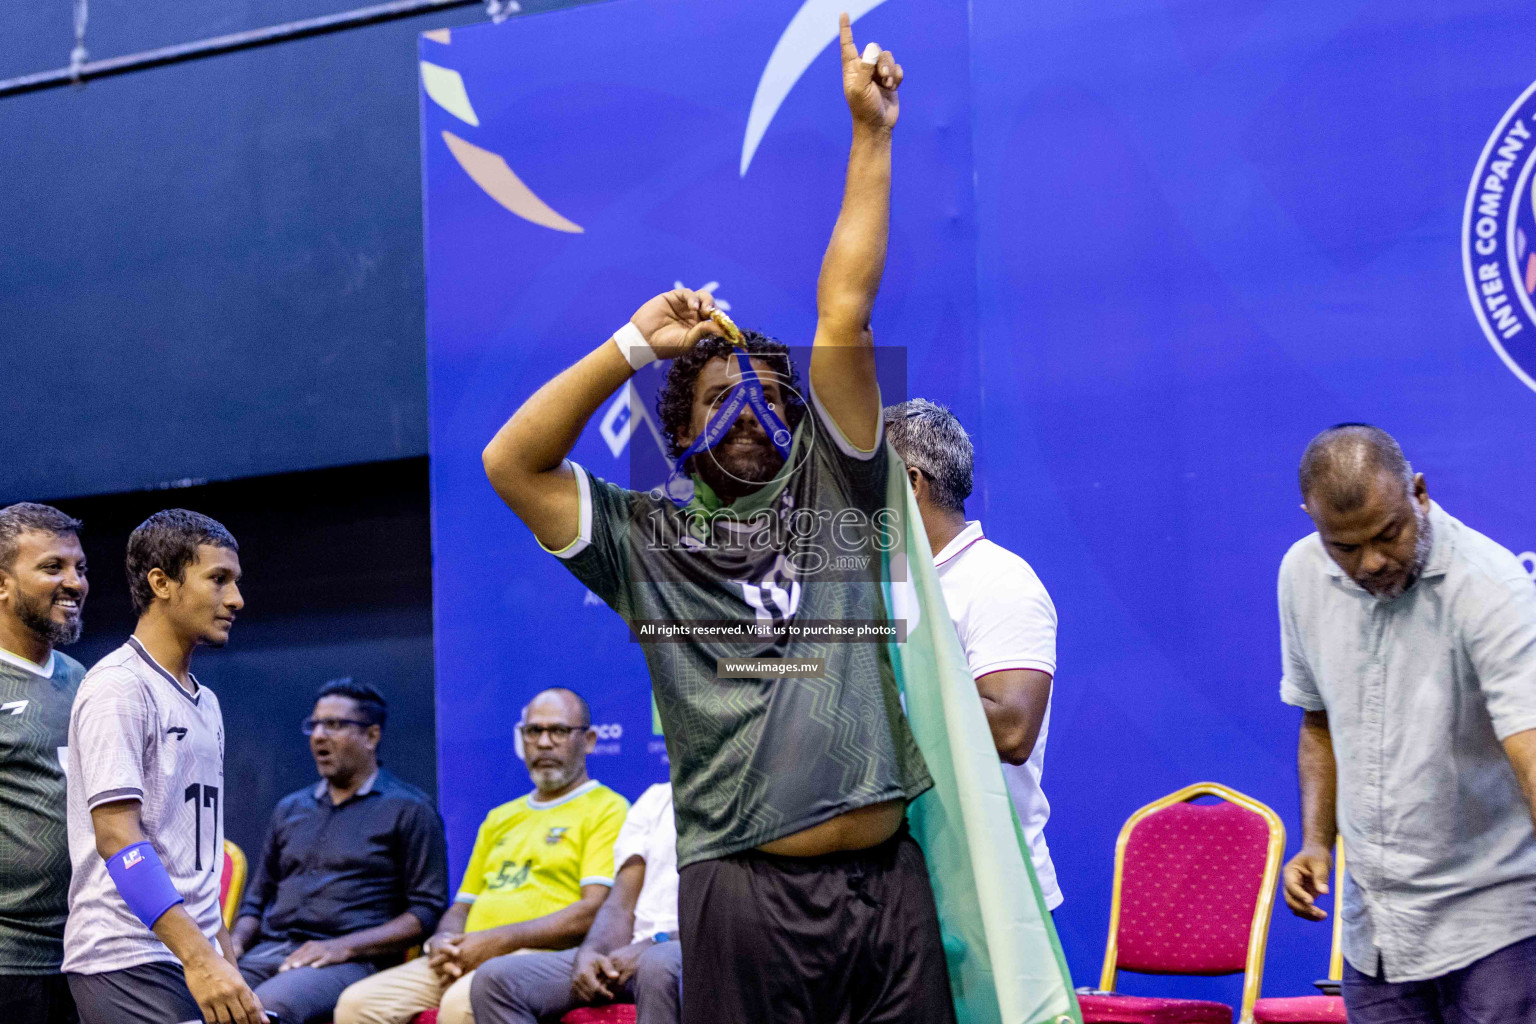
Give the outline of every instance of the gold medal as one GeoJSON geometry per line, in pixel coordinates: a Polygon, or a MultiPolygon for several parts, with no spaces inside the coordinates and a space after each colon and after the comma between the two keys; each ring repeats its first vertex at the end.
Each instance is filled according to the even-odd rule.
{"type": "Polygon", "coordinates": [[[735,347],[745,350],[747,346],[744,338],[741,332],[728,315],[718,308],[712,308],[709,312],[709,317],[724,331],[726,339],[735,347]]]}

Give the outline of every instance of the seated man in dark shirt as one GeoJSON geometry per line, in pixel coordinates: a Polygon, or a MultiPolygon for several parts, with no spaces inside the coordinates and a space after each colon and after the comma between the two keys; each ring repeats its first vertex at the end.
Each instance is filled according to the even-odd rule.
{"type": "Polygon", "coordinates": [[[431,933],[448,905],[446,849],[442,822],[429,797],[380,769],[377,754],[386,717],[386,702],[375,688],[347,680],[331,682],[320,690],[312,716],[303,724],[322,782],[286,796],[275,808],[270,828],[232,935],[241,971],[266,1008],[279,1014],[284,1024],[328,1021],[341,992],[431,933]]]}

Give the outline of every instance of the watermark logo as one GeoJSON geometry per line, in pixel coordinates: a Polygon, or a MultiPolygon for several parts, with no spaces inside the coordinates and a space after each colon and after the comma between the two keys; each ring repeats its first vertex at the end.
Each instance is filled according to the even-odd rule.
{"type": "Polygon", "coordinates": [[[1532,84],[1506,112],[1488,139],[1474,171],[1466,200],[1462,230],[1463,265],[1468,294],[1485,336],[1504,363],[1526,385],[1536,391],[1536,307],[1531,298],[1536,291],[1536,197],[1532,188],[1532,174],[1536,167],[1536,83],[1532,84]]]}

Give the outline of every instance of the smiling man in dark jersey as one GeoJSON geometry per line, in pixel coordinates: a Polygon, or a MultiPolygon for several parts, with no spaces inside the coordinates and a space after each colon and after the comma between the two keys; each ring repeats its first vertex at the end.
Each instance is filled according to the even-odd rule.
{"type": "MultiPolygon", "coordinates": [[[[742,367],[710,318],[712,297],[680,288],[647,301],[620,331],[530,397],[484,451],[489,480],[544,546],[629,623],[718,621],[727,624],[886,621],[877,556],[852,575],[818,572],[817,551],[872,547],[885,504],[887,472],[870,318],[884,263],[888,232],[891,146],[902,68],[872,45],[861,59],[844,16],[841,35],[844,92],[854,119],[844,202],[822,265],[808,403],[795,394],[797,374],[783,345],[754,334],[744,339],[767,408],[743,411],[726,430],[716,408],[745,392],[742,367]],[[681,510],[661,494],[631,491],[597,479],[566,458],[589,419],[646,361],[675,359],[659,401],[663,429],[693,483],[692,500],[681,510]],[[695,441],[718,433],[718,444],[701,451],[695,441]]],[[[677,821],[685,1022],[946,1022],[953,1017],[937,918],[922,852],[904,828],[905,806],[932,784],[904,717],[885,644],[814,641],[781,634],[754,643],[693,637],[677,642],[643,642],[671,758],[677,821]],[[821,659],[826,671],[815,678],[715,678],[722,658],[821,659]]]]}
{"type": "Polygon", "coordinates": [[[0,511],[0,1020],[10,1024],[71,1024],[78,1019],[61,967],[70,865],[65,829],[65,758],[70,710],[85,669],[54,647],[78,640],[87,593],[86,560],[79,539],[80,522],[47,505],[19,502],[0,511]]]}

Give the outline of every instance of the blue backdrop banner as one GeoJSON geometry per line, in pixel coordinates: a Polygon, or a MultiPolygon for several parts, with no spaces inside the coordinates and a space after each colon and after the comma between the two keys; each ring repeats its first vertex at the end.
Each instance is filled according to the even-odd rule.
{"type": "MultiPolygon", "coordinates": [[[[1054,811],[1047,831],[1066,900],[1055,919],[1077,981],[1096,979],[1105,940],[1115,832],[1135,807],[1201,778],[1226,783],[1275,807],[1298,841],[1294,772],[1297,713],[1279,703],[1274,576],[1286,547],[1309,530],[1293,480],[1305,440],[1334,421],[1370,420],[1395,433],[1445,509],[1536,563],[1536,207],[1532,199],[1536,20],[1496,2],[1146,0],[815,0],[741,4],[620,0],[545,16],[425,36],[421,42],[441,794],[456,869],[485,810],[528,789],[512,730],[526,699],[543,685],[571,685],[591,698],[602,739],[592,774],[631,796],[666,774],[642,660],[618,620],[540,550],[483,479],[479,450],[532,389],[613,332],[645,298],[675,285],[713,285],[739,323],[802,345],[811,337],[816,269],[838,205],[848,132],[832,41],[840,8],[856,15],[855,35],[893,48],[908,72],[897,136],[891,258],[875,319],[877,343],[905,348],[909,392],[949,403],[976,437],[980,459],[969,514],[1034,565],[1059,607],[1062,634],[1045,784],[1054,811]]],[[[1272,928],[1265,995],[1304,994],[1327,967],[1328,927],[1297,922],[1281,907],[1272,928]]],[[[643,405],[622,395],[592,423],[575,456],[600,474],[625,481],[633,447],[657,443],[643,405]]],[[[1122,979],[1121,990],[1237,999],[1237,979],[1122,979]]]]}

